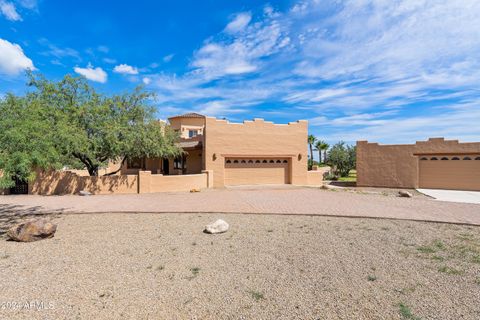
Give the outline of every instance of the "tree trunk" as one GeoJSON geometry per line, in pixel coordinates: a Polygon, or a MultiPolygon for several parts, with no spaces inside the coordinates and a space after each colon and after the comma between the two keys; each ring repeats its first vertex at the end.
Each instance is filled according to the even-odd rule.
{"type": "Polygon", "coordinates": [[[90,176],[98,176],[98,168],[99,170],[98,166],[87,166],[87,170],[88,170],[90,176]]]}
{"type": "Polygon", "coordinates": [[[319,164],[322,163],[322,152],[319,148],[318,153],[319,151],[319,164]]]}
{"type": "Polygon", "coordinates": [[[128,157],[124,157],[122,160],[118,169],[112,172],[104,174],[104,176],[109,176],[114,175],[120,171],[121,171],[124,164],[127,158],[128,157]]]}
{"type": "Polygon", "coordinates": [[[309,144],[310,150],[310,154],[312,162],[313,164],[313,149],[312,144],[309,144]]]}

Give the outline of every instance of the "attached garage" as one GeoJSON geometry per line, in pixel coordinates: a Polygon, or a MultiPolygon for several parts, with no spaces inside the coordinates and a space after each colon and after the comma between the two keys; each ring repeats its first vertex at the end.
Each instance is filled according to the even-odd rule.
{"type": "Polygon", "coordinates": [[[224,173],[225,185],[242,185],[265,184],[290,184],[290,160],[287,158],[226,158],[224,173]]]}
{"type": "Polygon", "coordinates": [[[440,154],[436,155],[419,155],[419,188],[440,189],[475,190],[480,190],[480,155],[469,154],[443,155],[440,154]]]}

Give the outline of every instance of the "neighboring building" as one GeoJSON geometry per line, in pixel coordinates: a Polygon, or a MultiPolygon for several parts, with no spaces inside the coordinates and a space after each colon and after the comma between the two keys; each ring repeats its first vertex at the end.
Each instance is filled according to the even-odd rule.
{"type": "MultiPolygon", "coordinates": [[[[189,113],[169,118],[171,128],[179,132],[181,137],[180,145],[186,153],[183,157],[175,159],[136,159],[125,164],[122,173],[129,174],[147,170],[155,174],[173,175],[196,174],[206,171],[211,171],[213,176],[213,187],[222,187],[226,185],[265,184],[293,184],[304,185],[309,184],[307,172],[307,148],[308,122],[303,120],[286,124],[276,124],[259,119],[237,123],[231,123],[227,121],[205,116],[195,113],[189,113]]],[[[310,177],[310,184],[314,184],[313,180],[319,179],[310,177]]]]}
{"type": "Polygon", "coordinates": [[[460,143],[456,140],[445,140],[441,138],[431,138],[427,141],[421,141],[411,145],[381,145],[364,141],[357,141],[357,186],[409,188],[453,189],[464,190],[475,190],[480,191],[480,142],[472,143],[460,143]]]}

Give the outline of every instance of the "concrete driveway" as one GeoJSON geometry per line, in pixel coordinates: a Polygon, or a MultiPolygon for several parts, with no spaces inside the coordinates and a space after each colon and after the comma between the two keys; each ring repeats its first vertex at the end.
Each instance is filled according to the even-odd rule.
{"type": "Polygon", "coordinates": [[[426,195],[434,198],[435,200],[452,202],[467,203],[480,204],[480,192],[476,191],[468,191],[452,190],[430,189],[416,189],[420,192],[426,195]]]}
{"type": "Polygon", "coordinates": [[[239,213],[305,215],[314,215],[384,218],[457,223],[480,225],[480,205],[476,204],[433,201],[432,199],[422,196],[415,196],[411,198],[402,198],[377,194],[367,194],[337,190],[322,190],[318,188],[282,187],[273,186],[267,187],[261,186],[235,189],[211,189],[196,193],[177,192],[173,193],[134,194],[116,195],[101,195],[84,197],[78,196],[34,196],[30,195],[8,196],[0,196],[0,223],[19,213],[48,213],[59,212],[82,213],[107,212],[120,212],[137,213],[141,212],[158,213],[194,213],[198,212],[209,213],[239,213]]]}

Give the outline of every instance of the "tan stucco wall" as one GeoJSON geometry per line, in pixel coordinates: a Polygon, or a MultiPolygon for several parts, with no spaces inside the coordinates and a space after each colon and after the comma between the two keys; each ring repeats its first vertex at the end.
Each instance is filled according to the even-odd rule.
{"type": "Polygon", "coordinates": [[[204,131],[205,122],[205,118],[187,118],[181,117],[183,118],[173,118],[169,119],[170,125],[170,127],[174,130],[179,130],[181,139],[182,138],[188,138],[188,130],[198,130],[198,135],[203,135],[204,131]]]}
{"type": "Polygon", "coordinates": [[[94,194],[126,194],[138,192],[138,177],[130,175],[119,175],[99,177],[80,176],[75,173],[67,171],[54,171],[50,172],[38,172],[34,181],[29,184],[29,194],[44,195],[76,194],[83,189],[94,194]]]}
{"type": "Polygon", "coordinates": [[[323,185],[324,175],[330,171],[330,167],[320,167],[315,170],[309,171],[307,173],[307,185],[313,185],[311,186],[318,185],[323,185]]]}
{"type": "Polygon", "coordinates": [[[224,187],[224,175],[225,157],[232,157],[265,156],[291,159],[291,175],[290,182],[293,184],[303,185],[307,184],[307,145],[306,141],[308,133],[308,122],[303,120],[286,124],[275,124],[259,119],[252,121],[245,121],[242,123],[231,123],[225,120],[221,120],[207,116],[205,127],[204,155],[205,159],[205,170],[213,170],[214,176],[213,181],[214,187],[224,187]]]}
{"type": "Polygon", "coordinates": [[[187,151],[188,155],[187,157],[186,166],[187,174],[196,174],[201,173],[202,169],[203,169],[202,165],[203,159],[202,161],[203,155],[203,154],[202,150],[194,150],[190,151],[187,151]]]}
{"type": "Polygon", "coordinates": [[[184,191],[189,191],[193,189],[203,189],[208,187],[208,173],[203,173],[191,175],[170,175],[152,174],[148,171],[143,171],[139,173],[140,182],[139,180],[139,193],[173,192],[184,191]]]}
{"type": "Polygon", "coordinates": [[[436,154],[463,154],[476,153],[480,154],[480,143],[459,143],[458,140],[445,140],[442,138],[431,138],[427,141],[420,141],[415,144],[405,145],[380,145],[377,143],[370,143],[366,141],[357,141],[357,186],[397,187],[402,188],[418,188],[419,166],[419,158],[421,155],[436,154]]]}

